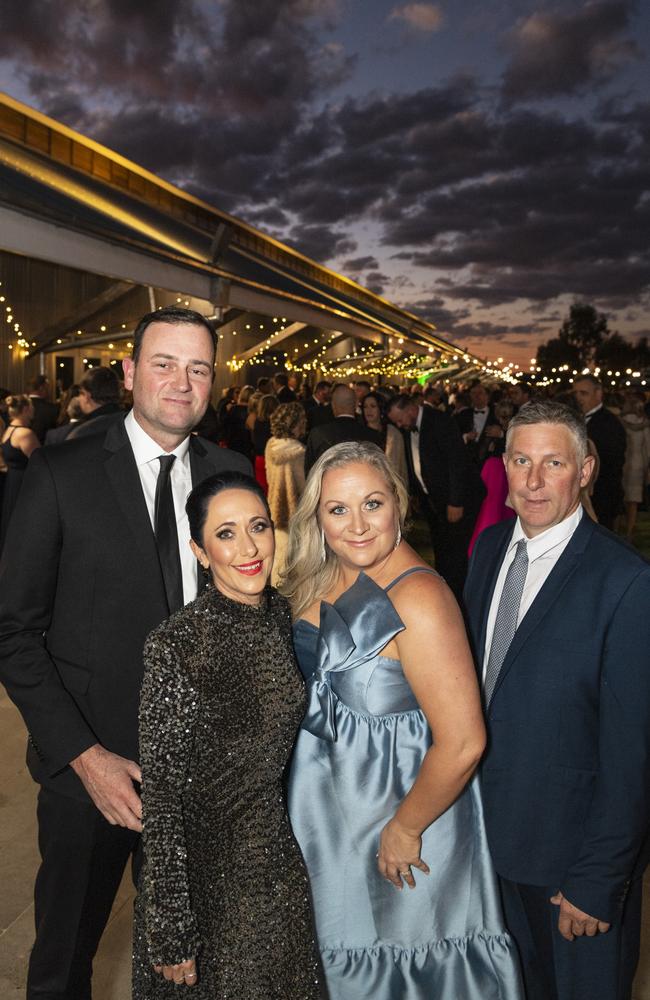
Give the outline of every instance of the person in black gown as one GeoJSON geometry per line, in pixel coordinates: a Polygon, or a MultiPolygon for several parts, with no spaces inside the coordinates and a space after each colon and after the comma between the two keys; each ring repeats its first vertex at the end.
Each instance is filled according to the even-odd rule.
{"type": "Polygon", "coordinates": [[[323,996],[314,942],[306,871],[285,811],[282,778],[305,707],[304,687],[292,650],[290,611],[286,600],[268,585],[274,554],[273,529],[264,493],[252,478],[236,472],[212,476],[191,492],[187,505],[193,552],[212,578],[199,597],[153,631],[146,642],[140,717],[143,819],[143,863],[136,906],[133,981],[133,1000],[151,1000],[178,995],[176,983],[192,986],[195,1000],[311,1000],[323,996]]]}

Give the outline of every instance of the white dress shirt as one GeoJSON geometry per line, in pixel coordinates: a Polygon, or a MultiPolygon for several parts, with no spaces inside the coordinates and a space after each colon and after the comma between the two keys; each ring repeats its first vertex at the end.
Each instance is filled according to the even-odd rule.
{"type": "Polygon", "coordinates": [[[486,639],[482,676],[484,681],[499,603],[509,567],[514,559],[517,543],[523,539],[527,539],[528,569],[520,604],[517,624],[517,628],[538,594],[547,578],[567,546],[583,515],[582,505],[578,505],[577,509],[564,520],[532,538],[528,539],[524,532],[519,518],[517,518],[511,539],[500,569],[491,603],[487,622],[486,639]]]}
{"type": "Polygon", "coordinates": [[[587,424],[588,424],[591,417],[596,413],[603,408],[603,404],[600,403],[585,414],[585,420],[587,424]]]}
{"type": "MultiPolygon", "coordinates": [[[[189,524],[185,510],[185,502],[192,488],[189,448],[189,435],[178,447],[169,453],[177,456],[171,470],[171,481],[181,564],[184,602],[188,603],[197,596],[198,584],[197,562],[189,546],[190,535],[189,524]]],[[[140,426],[131,411],[125,419],[125,428],[133,451],[152,528],[155,529],[155,497],[157,480],[160,469],[158,458],[166,453],[140,426]]]]}
{"type": "Polygon", "coordinates": [[[418,407],[418,414],[415,429],[409,433],[409,439],[411,451],[413,470],[417,478],[424,493],[429,494],[422,477],[419,442],[419,435],[422,421],[423,411],[423,407],[418,407]]]}
{"type": "Polygon", "coordinates": [[[477,437],[480,437],[485,427],[488,416],[488,409],[486,406],[484,409],[480,410],[473,409],[473,428],[476,433],[477,437]]]}

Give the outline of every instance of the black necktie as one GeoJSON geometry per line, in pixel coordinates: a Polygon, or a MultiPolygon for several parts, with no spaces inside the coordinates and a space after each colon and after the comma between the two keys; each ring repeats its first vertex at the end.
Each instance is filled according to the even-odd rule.
{"type": "Polygon", "coordinates": [[[176,455],[163,455],[159,457],[160,467],[156,486],[154,514],[156,540],[170,614],[179,609],[184,605],[182,573],[170,474],[176,455]]]}

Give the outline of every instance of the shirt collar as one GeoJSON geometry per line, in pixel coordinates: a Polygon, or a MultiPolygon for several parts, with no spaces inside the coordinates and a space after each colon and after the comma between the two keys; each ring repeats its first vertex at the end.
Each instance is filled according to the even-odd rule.
{"type": "Polygon", "coordinates": [[[508,553],[522,538],[527,541],[527,551],[529,564],[545,555],[558,545],[570,538],[578,526],[583,515],[583,507],[580,503],[575,511],[562,521],[546,530],[533,538],[528,538],[523,530],[518,516],[508,549],[508,553]]]}
{"type": "MultiPolygon", "coordinates": [[[[132,410],[130,411],[124,422],[126,432],[129,438],[137,466],[139,467],[148,464],[165,453],[161,446],[148,435],[138,423],[132,410]]],[[[189,434],[170,454],[175,455],[177,459],[183,466],[187,466],[187,462],[190,439],[189,434]]]]}
{"type": "Polygon", "coordinates": [[[415,429],[419,434],[420,430],[423,416],[423,407],[418,406],[418,413],[416,421],[415,429]]]}
{"type": "Polygon", "coordinates": [[[603,403],[600,403],[585,414],[585,419],[589,418],[601,409],[603,408],[603,403]]]}

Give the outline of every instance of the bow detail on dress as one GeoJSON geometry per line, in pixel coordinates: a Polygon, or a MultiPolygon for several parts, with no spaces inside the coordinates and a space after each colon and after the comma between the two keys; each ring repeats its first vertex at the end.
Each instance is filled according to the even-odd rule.
{"type": "Polygon", "coordinates": [[[321,605],[319,635],[316,654],[316,668],[308,683],[308,707],[302,727],[317,737],[333,742],[337,740],[336,723],[336,696],[332,690],[330,674],[351,669],[378,653],[405,627],[385,591],[362,572],[355,583],[332,604],[323,601],[321,605]]]}

